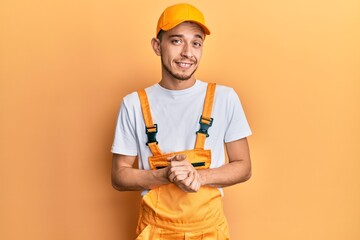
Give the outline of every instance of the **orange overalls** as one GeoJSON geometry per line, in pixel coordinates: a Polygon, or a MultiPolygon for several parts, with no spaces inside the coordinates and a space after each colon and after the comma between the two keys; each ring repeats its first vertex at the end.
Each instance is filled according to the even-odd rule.
{"type": "MultiPolygon", "coordinates": [[[[153,188],[142,198],[139,218],[137,230],[137,240],[167,240],[187,239],[222,240],[229,239],[228,226],[226,219],[223,213],[222,202],[222,196],[218,189],[213,187],[202,186],[197,193],[188,193],[183,191],[172,183],[153,188]]],[[[148,136],[148,140],[147,144],[153,155],[149,157],[149,162],[152,169],[157,169],[165,167],[169,164],[167,158],[179,154],[185,154],[187,158],[196,169],[202,169],[209,168],[211,163],[211,150],[204,150],[205,139],[209,136],[207,130],[212,124],[213,119],[211,117],[212,108],[216,87],[215,83],[209,83],[207,89],[202,115],[200,119],[200,129],[197,134],[195,149],[163,154],[159,148],[156,141],[157,125],[153,123],[149,104],[145,90],[138,91],[143,115],[146,127],[146,132],[148,136]]]]}

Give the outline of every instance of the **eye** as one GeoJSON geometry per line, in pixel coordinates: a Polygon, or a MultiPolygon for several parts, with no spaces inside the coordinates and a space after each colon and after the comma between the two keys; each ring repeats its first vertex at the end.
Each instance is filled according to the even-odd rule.
{"type": "Polygon", "coordinates": [[[198,41],[194,42],[194,46],[197,47],[201,47],[202,45],[202,43],[200,42],[196,42],[198,41]]]}
{"type": "Polygon", "coordinates": [[[179,39],[172,39],[171,41],[173,44],[178,45],[182,43],[183,42],[179,39]]]}

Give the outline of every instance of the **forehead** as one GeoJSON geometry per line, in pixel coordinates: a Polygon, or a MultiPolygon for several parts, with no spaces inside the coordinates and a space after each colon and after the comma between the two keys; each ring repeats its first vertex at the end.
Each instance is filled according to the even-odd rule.
{"type": "Polygon", "coordinates": [[[205,36],[205,34],[203,30],[198,24],[191,22],[184,22],[165,32],[168,35],[178,34],[183,35],[199,35],[203,37],[205,36]]]}

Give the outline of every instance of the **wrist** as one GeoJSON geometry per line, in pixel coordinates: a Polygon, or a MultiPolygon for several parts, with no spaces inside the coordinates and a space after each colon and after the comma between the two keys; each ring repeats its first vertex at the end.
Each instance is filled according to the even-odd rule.
{"type": "Polygon", "coordinates": [[[164,167],[166,168],[162,168],[154,171],[154,172],[156,179],[160,180],[162,183],[166,183],[165,184],[170,182],[168,176],[168,167],[164,167]]]}
{"type": "Polygon", "coordinates": [[[199,178],[199,179],[201,186],[205,186],[207,183],[207,177],[206,170],[198,170],[199,178]]]}

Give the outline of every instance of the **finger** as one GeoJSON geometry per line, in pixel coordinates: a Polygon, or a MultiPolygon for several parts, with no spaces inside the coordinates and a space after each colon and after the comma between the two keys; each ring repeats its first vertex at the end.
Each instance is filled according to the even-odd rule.
{"type": "Polygon", "coordinates": [[[197,191],[198,182],[196,179],[191,183],[190,188],[191,189],[195,192],[197,191]]]}
{"type": "Polygon", "coordinates": [[[174,160],[178,161],[182,161],[186,159],[186,155],[184,154],[180,154],[176,155],[174,160]]]}
{"type": "Polygon", "coordinates": [[[181,169],[179,170],[175,169],[174,171],[174,169],[171,171],[169,171],[168,178],[171,182],[176,181],[178,181],[183,180],[187,178],[189,174],[189,171],[187,170],[181,170],[181,169]]]}
{"type": "Polygon", "coordinates": [[[171,172],[168,176],[168,180],[171,182],[174,182],[175,175],[172,173],[171,172]]]}
{"type": "Polygon", "coordinates": [[[197,183],[196,190],[197,191],[199,191],[201,187],[199,180],[197,183]]]}
{"type": "Polygon", "coordinates": [[[192,170],[193,166],[186,160],[180,161],[174,161],[176,160],[172,161],[171,160],[170,165],[171,167],[182,166],[186,166],[191,167],[192,170]]]}
{"type": "Polygon", "coordinates": [[[183,184],[188,187],[190,186],[194,179],[194,174],[193,172],[189,172],[188,177],[182,181],[180,182],[183,184]]]}
{"type": "Polygon", "coordinates": [[[200,189],[200,185],[201,186],[198,172],[195,172],[194,175],[194,179],[190,186],[192,190],[193,189],[194,191],[198,191],[200,189]]]}
{"type": "Polygon", "coordinates": [[[179,182],[185,180],[187,177],[188,179],[188,174],[178,174],[180,175],[176,175],[174,179],[174,182],[179,182]]]}
{"type": "Polygon", "coordinates": [[[195,176],[192,182],[191,182],[189,187],[194,190],[196,189],[197,183],[198,182],[196,177],[195,176]]]}
{"type": "Polygon", "coordinates": [[[184,175],[188,176],[188,175],[190,171],[189,171],[185,169],[181,169],[177,170],[177,169],[173,171],[171,171],[169,172],[170,176],[171,174],[175,176],[180,175],[184,175]]]}
{"type": "Polygon", "coordinates": [[[186,155],[184,154],[176,154],[178,155],[173,155],[165,159],[168,161],[182,161],[186,159],[186,155]]]}
{"type": "Polygon", "coordinates": [[[182,166],[170,166],[169,171],[170,173],[183,171],[190,172],[194,172],[194,171],[190,166],[184,165],[180,165],[182,166]]]}
{"type": "Polygon", "coordinates": [[[171,156],[165,159],[168,161],[173,161],[176,156],[177,155],[172,155],[174,156],[171,156]]]}
{"type": "Polygon", "coordinates": [[[173,174],[170,174],[168,177],[169,181],[173,183],[175,181],[175,177],[177,177],[173,174]]]}

